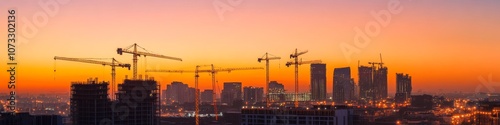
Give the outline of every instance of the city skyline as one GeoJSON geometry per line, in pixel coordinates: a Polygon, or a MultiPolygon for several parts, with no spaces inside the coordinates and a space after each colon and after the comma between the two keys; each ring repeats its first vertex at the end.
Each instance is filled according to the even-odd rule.
{"type": "MultiPolygon", "coordinates": [[[[59,6],[59,11],[53,16],[49,16],[46,25],[36,24],[37,32],[30,39],[21,39],[18,48],[18,66],[16,92],[20,94],[33,93],[69,92],[70,83],[96,77],[102,80],[111,81],[111,67],[53,60],[53,56],[60,56],[80,58],[117,58],[119,62],[132,63],[132,55],[117,55],[115,50],[136,43],[155,53],[182,58],[182,62],[153,58],[139,58],[139,74],[143,74],[146,69],[194,70],[195,65],[213,64],[225,68],[252,67],[264,67],[265,64],[257,62],[257,58],[267,52],[283,59],[270,62],[270,81],[277,81],[284,84],[289,93],[294,90],[293,69],[284,65],[295,48],[302,50],[309,50],[309,53],[301,57],[305,60],[320,59],[327,65],[326,80],[328,93],[332,92],[332,84],[333,68],[352,67],[351,76],[357,76],[358,59],[363,66],[373,61],[379,61],[379,54],[383,54],[385,66],[389,67],[387,80],[390,97],[395,93],[396,79],[395,73],[404,72],[412,75],[413,92],[440,92],[440,88],[445,92],[476,92],[475,87],[483,86],[481,91],[489,92],[478,78],[493,75],[493,81],[499,81],[500,67],[500,55],[496,50],[500,45],[496,34],[500,28],[500,17],[496,16],[500,9],[493,5],[498,5],[499,1],[483,1],[479,2],[461,1],[452,3],[436,1],[401,1],[402,13],[393,15],[389,24],[381,29],[379,35],[372,37],[369,44],[347,59],[340,46],[344,43],[354,45],[353,38],[357,34],[353,29],[357,27],[364,29],[365,24],[377,20],[369,13],[387,9],[386,2],[358,2],[322,1],[289,3],[280,1],[246,1],[224,14],[224,21],[220,20],[210,1],[164,1],[156,3],[123,2],[118,7],[112,2],[84,1],[72,1],[59,6]]],[[[265,70],[217,73],[218,86],[224,82],[238,81],[247,86],[265,87],[265,70]]],[[[7,1],[2,8],[13,6],[20,10],[19,23],[24,24],[23,19],[33,22],[32,17],[35,13],[44,11],[37,2],[27,3],[16,1],[7,1]]],[[[194,74],[154,73],[147,73],[160,83],[162,88],[173,81],[180,81],[194,87],[194,74]]],[[[299,84],[300,92],[309,92],[310,78],[309,65],[299,66],[299,84]]],[[[200,89],[211,89],[211,81],[208,73],[200,74],[200,89]]],[[[117,83],[122,83],[125,75],[132,78],[132,70],[117,69],[117,83]]],[[[18,34],[23,38],[30,34],[20,26],[18,34]]],[[[7,87],[1,87],[0,92],[7,92],[7,87]]],[[[1,72],[0,75],[7,76],[9,72],[1,72]]],[[[7,79],[0,79],[0,82],[7,83],[7,79]]],[[[3,53],[0,57],[5,59],[7,55],[3,53]]],[[[353,77],[358,84],[359,77],[353,77]]],[[[8,13],[0,13],[5,18],[8,13]]],[[[7,39],[5,34],[0,38],[7,39]]],[[[0,32],[6,34],[6,30],[0,32]]]]}

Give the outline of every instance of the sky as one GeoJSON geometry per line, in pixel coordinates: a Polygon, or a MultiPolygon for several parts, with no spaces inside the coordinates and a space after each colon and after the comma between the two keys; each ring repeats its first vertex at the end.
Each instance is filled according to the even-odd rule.
{"type": "MultiPolygon", "coordinates": [[[[396,73],[406,73],[411,75],[414,92],[430,93],[443,92],[498,92],[500,83],[500,39],[498,35],[500,27],[500,1],[494,0],[473,1],[469,0],[416,1],[412,0],[352,1],[330,0],[300,1],[278,0],[188,0],[109,1],[89,0],[37,0],[33,1],[1,0],[0,5],[1,11],[0,16],[5,24],[0,26],[0,37],[6,45],[7,35],[7,10],[16,8],[16,35],[18,39],[16,55],[18,64],[16,91],[20,93],[50,93],[69,92],[71,81],[83,81],[91,77],[99,77],[99,80],[111,81],[111,67],[94,64],[53,60],[54,56],[82,58],[115,58],[121,62],[132,63],[132,54],[117,55],[116,50],[136,43],[153,53],[182,58],[182,62],[151,57],[140,57],[138,64],[139,74],[145,74],[144,69],[194,70],[195,66],[211,64],[221,68],[256,67],[265,67],[265,63],[260,63],[256,60],[267,52],[282,58],[270,62],[270,79],[284,84],[287,91],[293,92],[294,68],[285,66],[290,54],[296,49],[309,52],[299,57],[303,60],[320,60],[327,65],[327,92],[332,93],[333,75],[333,68],[351,66],[351,75],[357,83],[357,64],[368,65],[368,62],[379,62],[381,53],[383,61],[388,68],[388,81],[389,93],[395,93],[396,73]],[[366,34],[368,39],[359,40],[360,33],[357,29],[366,34]],[[372,16],[384,12],[390,16],[372,16]],[[487,83],[481,82],[480,78],[485,78],[487,83]],[[394,13],[389,10],[400,10],[394,13]]],[[[216,75],[219,90],[224,82],[239,81],[245,86],[265,87],[265,70],[249,70],[247,71],[220,72],[216,75]]],[[[160,82],[163,88],[173,81],[181,81],[194,87],[194,73],[146,73],[160,82]]],[[[310,76],[309,72],[310,64],[304,64],[299,67],[299,87],[301,92],[309,91],[310,76]]],[[[200,90],[211,88],[210,74],[200,74],[200,90]]],[[[118,68],[117,73],[117,82],[121,83],[126,76],[132,77],[132,70],[118,68]]],[[[7,49],[3,46],[0,50],[1,69],[7,69],[7,49]]],[[[8,72],[0,72],[0,83],[8,84],[8,72]]],[[[9,90],[5,86],[0,88],[0,93],[5,93],[9,90]]]]}

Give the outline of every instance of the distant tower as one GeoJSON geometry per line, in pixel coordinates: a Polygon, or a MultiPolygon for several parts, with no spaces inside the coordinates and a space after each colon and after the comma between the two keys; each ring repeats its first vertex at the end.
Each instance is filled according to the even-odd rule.
{"type": "Polygon", "coordinates": [[[374,98],[374,86],[372,82],[372,67],[364,66],[359,66],[358,69],[358,75],[359,81],[358,79],[359,91],[359,95],[361,99],[370,99],[374,98]]]}
{"type": "Polygon", "coordinates": [[[410,76],[407,74],[400,73],[396,73],[396,93],[395,98],[396,102],[401,103],[409,99],[411,95],[412,89],[411,76],[410,76]]]}
{"type": "Polygon", "coordinates": [[[310,83],[311,97],[312,95],[311,99],[315,101],[324,101],[326,98],[326,64],[318,63],[314,63],[310,65],[311,71],[311,81],[310,83]]]}
{"type": "Polygon", "coordinates": [[[221,99],[222,103],[227,103],[229,105],[233,105],[233,102],[236,101],[241,101],[242,99],[242,83],[240,82],[224,82],[224,87],[221,94],[222,95],[221,99]]]}
{"type": "Polygon", "coordinates": [[[332,95],[334,102],[338,104],[342,104],[346,101],[352,100],[354,97],[354,82],[351,77],[351,72],[350,67],[344,67],[340,68],[336,68],[334,69],[333,86],[333,95],[332,95]]]}

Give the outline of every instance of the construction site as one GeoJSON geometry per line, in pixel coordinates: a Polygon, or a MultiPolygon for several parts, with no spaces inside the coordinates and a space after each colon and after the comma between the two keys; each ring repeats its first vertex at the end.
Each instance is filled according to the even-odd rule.
{"type": "MultiPolygon", "coordinates": [[[[111,84],[108,82],[99,82],[97,78],[88,80],[83,82],[73,82],[71,85],[71,119],[74,125],[106,123],[124,125],[154,125],[161,124],[161,85],[151,77],[138,75],[138,57],[153,57],[178,61],[182,61],[182,58],[173,57],[152,53],[137,44],[134,44],[124,48],[119,48],[115,51],[120,55],[127,54],[132,54],[132,64],[124,63],[118,61],[114,58],[103,58],[106,60],[112,60],[109,62],[105,61],[101,58],[81,58],[63,57],[55,56],[53,60],[59,60],[102,65],[111,67],[111,84]],[[121,68],[132,69],[132,78],[130,79],[126,76],[122,83],[116,83],[116,68],[121,68]]],[[[211,101],[212,110],[213,114],[208,117],[203,119],[217,123],[219,115],[223,113],[219,109],[222,103],[217,101],[218,90],[216,79],[216,74],[222,72],[229,72],[239,70],[260,70],[265,68],[259,67],[247,67],[227,68],[215,67],[213,63],[209,65],[196,65],[193,70],[153,70],[145,69],[145,72],[182,73],[194,73],[194,112],[193,116],[196,125],[200,125],[200,96],[199,81],[200,73],[210,73],[212,86],[211,101]]],[[[299,57],[309,51],[298,51],[296,48],[290,56],[291,61],[287,62],[286,67],[295,66],[295,88],[293,97],[289,99],[294,101],[294,107],[299,107],[299,101],[304,101],[298,99],[298,66],[305,64],[321,63],[321,60],[302,61],[299,57]]],[[[266,54],[257,60],[259,62],[266,61],[266,84],[263,95],[266,107],[270,107],[275,102],[269,101],[269,84],[269,60],[276,60],[282,58],[268,53],[264,53],[266,54]]],[[[233,102],[224,102],[232,105],[233,102]]],[[[234,91],[241,91],[241,84],[239,90],[234,91]]]]}

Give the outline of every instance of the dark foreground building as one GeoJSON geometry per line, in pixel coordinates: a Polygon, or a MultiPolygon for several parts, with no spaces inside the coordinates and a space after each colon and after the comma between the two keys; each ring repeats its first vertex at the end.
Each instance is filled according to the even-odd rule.
{"type": "Polygon", "coordinates": [[[138,80],[132,80],[126,79],[123,84],[118,84],[117,105],[115,105],[115,123],[122,125],[155,125],[159,124],[160,110],[160,99],[159,95],[160,87],[158,83],[152,79],[138,80]]]}
{"type": "Polygon", "coordinates": [[[26,112],[21,112],[23,113],[14,113],[16,114],[8,113],[0,113],[0,125],[63,125],[63,120],[62,116],[56,115],[30,115],[30,114],[26,112]]]}
{"type": "Polygon", "coordinates": [[[241,120],[242,118],[241,125],[274,125],[278,124],[295,125],[350,125],[354,124],[354,116],[353,109],[346,107],[340,107],[328,105],[322,105],[320,106],[315,106],[309,109],[300,108],[284,109],[242,109],[241,120]]]}
{"type": "Polygon", "coordinates": [[[108,96],[108,82],[98,82],[97,78],[95,79],[89,79],[85,82],[72,82],[71,86],[70,109],[71,113],[70,115],[73,125],[87,125],[98,124],[102,122],[110,122],[112,118],[111,109],[111,102],[108,96]]]}

